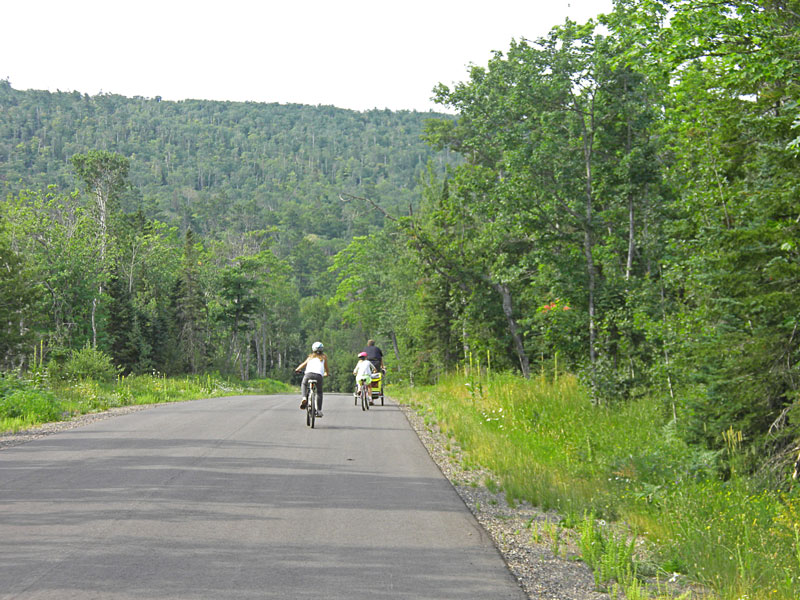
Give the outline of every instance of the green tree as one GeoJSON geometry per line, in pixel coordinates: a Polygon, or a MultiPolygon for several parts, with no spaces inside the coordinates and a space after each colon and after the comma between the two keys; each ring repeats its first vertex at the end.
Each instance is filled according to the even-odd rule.
{"type": "Polygon", "coordinates": [[[252,320],[250,333],[256,356],[256,375],[263,378],[269,375],[283,377],[290,367],[287,363],[289,354],[296,352],[300,340],[298,311],[299,293],[291,277],[291,269],[287,263],[277,258],[268,248],[250,257],[256,276],[256,286],[257,308],[252,320]]]}
{"type": "MultiPolygon", "coordinates": [[[[674,305],[667,323],[675,334],[674,355],[685,374],[685,427],[689,438],[715,448],[724,448],[723,432],[741,432],[753,466],[763,463],[765,455],[780,455],[798,435],[797,418],[799,339],[797,334],[798,294],[797,212],[800,165],[792,149],[800,75],[800,7],[797,2],[734,0],[713,3],[660,1],[619,2],[610,24],[628,50],[624,59],[662,86],[665,118],[661,134],[668,142],[668,181],[676,193],[671,207],[674,217],[665,233],[673,240],[664,267],[667,296],[674,305]]],[[[784,460],[770,460],[768,464],[784,467],[784,460]]]]}
{"type": "Polygon", "coordinates": [[[79,201],[78,194],[62,195],[51,189],[45,192],[23,191],[16,198],[11,197],[2,205],[8,239],[18,256],[25,257],[28,268],[26,279],[32,290],[43,289],[45,294],[40,297],[41,304],[35,306],[45,317],[46,324],[39,333],[41,339],[47,339],[47,349],[81,348],[92,334],[88,326],[99,283],[98,252],[95,243],[95,231],[93,222],[79,201]]]}
{"type": "Polygon", "coordinates": [[[463,154],[468,164],[458,167],[433,213],[431,224],[440,230],[438,239],[451,243],[450,255],[478,268],[477,279],[489,284],[502,300],[503,311],[524,373],[529,350],[551,354],[563,348],[542,348],[537,331],[523,331],[525,315],[560,298],[586,318],[572,320],[585,323],[586,353],[577,359],[587,363],[595,392],[599,393],[598,363],[610,355],[613,368],[618,368],[620,325],[617,318],[633,277],[646,271],[642,264],[654,258],[642,255],[646,245],[637,234],[636,223],[645,221],[643,205],[649,186],[658,180],[657,171],[648,167],[650,128],[654,108],[648,102],[643,79],[630,71],[613,67],[619,48],[611,41],[595,33],[593,22],[583,26],[568,22],[537,42],[513,42],[506,56],[497,52],[486,68],[473,67],[469,82],[437,89],[437,101],[458,110],[458,122],[433,122],[427,129],[427,139],[438,148],[448,147],[463,154]],[[616,293],[610,283],[620,281],[616,293]]]}
{"type": "Polygon", "coordinates": [[[238,365],[240,378],[244,380],[248,379],[249,368],[250,326],[252,318],[256,312],[258,303],[255,291],[257,283],[253,275],[254,265],[250,260],[235,260],[232,265],[223,268],[220,277],[219,293],[221,297],[222,311],[220,317],[221,323],[225,326],[229,341],[228,361],[233,365],[238,365]]]}
{"type": "Polygon", "coordinates": [[[22,367],[27,355],[34,344],[38,317],[38,300],[43,290],[40,285],[30,286],[31,276],[29,265],[14,251],[5,226],[5,218],[0,215],[0,366],[7,369],[22,367]]]}
{"type": "Polygon", "coordinates": [[[110,342],[110,353],[115,363],[121,367],[121,371],[126,374],[141,370],[141,366],[146,362],[151,350],[147,344],[140,323],[140,317],[137,313],[131,295],[126,286],[126,282],[115,275],[109,279],[107,290],[110,299],[109,308],[108,326],[110,342]]]}
{"type": "Polygon", "coordinates": [[[190,228],[185,235],[180,278],[176,281],[173,292],[173,303],[175,319],[174,326],[181,351],[180,368],[195,374],[202,372],[206,367],[208,360],[208,343],[206,332],[209,317],[201,273],[204,259],[204,247],[190,228]]]}
{"type": "MultiPolygon", "coordinates": [[[[93,213],[97,224],[100,267],[103,274],[108,273],[107,257],[110,238],[109,225],[112,216],[117,207],[120,195],[127,186],[127,179],[129,168],[129,161],[116,153],[98,150],[91,150],[85,154],[74,155],[71,160],[75,173],[85,186],[86,190],[94,198],[93,213]]],[[[104,285],[104,278],[101,277],[98,288],[98,297],[93,299],[91,317],[93,346],[97,347],[97,328],[96,316],[98,305],[98,299],[103,297],[104,285]]]]}

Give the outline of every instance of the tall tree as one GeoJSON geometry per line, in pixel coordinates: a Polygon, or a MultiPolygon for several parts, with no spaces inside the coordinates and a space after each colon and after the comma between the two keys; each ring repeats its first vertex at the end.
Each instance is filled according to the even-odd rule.
{"type": "Polygon", "coordinates": [[[34,328],[38,314],[36,307],[43,290],[41,285],[31,285],[32,280],[30,268],[19,254],[15,252],[8,234],[4,217],[0,216],[0,366],[4,368],[21,368],[33,340],[34,328]]]}
{"type": "Polygon", "coordinates": [[[406,326],[409,314],[407,291],[415,282],[408,277],[407,268],[412,257],[407,248],[398,240],[398,236],[387,229],[373,235],[356,237],[350,244],[336,255],[331,270],[337,274],[337,289],[333,301],[342,304],[342,314],[345,322],[358,325],[361,330],[369,332],[370,337],[384,337],[391,340],[395,358],[400,359],[398,335],[406,326]],[[392,262],[384,259],[388,256],[393,256],[392,262]]]}
{"type": "Polygon", "coordinates": [[[60,194],[51,189],[45,192],[23,191],[15,198],[11,197],[0,206],[7,226],[8,239],[14,252],[25,259],[28,266],[28,284],[32,290],[44,289],[40,310],[45,317],[45,330],[40,333],[40,338],[47,341],[46,350],[80,348],[91,339],[92,333],[88,326],[90,321],[92,298],[96,296],[99,283],[98,252],[95,243],[95,232],[92,220],[79,200],[77,193],[68,195],[60,194]]]}
{"type": "Polygon", "coordinates": [[[204,255],[203,244],[190,228],[185,235],[181,272],[181,276],[176,283],[174,296],[177,332],[183,357],[182,362],[185,369],[194,374],[202,372],[207,365],[208,353],[205,332],[208,320],[207,307],[201,272],[204,255]]]}
{"type": "MultiPolygon", "coordinates": [[[[92,194],[94,201],[94,214],[97,223],[100,266],[103,273],[108,272],[107,258],[109,241],[109,220],[121,193],[126,187],[129,168],[129,160],[113,152],[91,149],[88,153],[73,155],[71,162],[79,179],[83,182],[88,193],[92,194]]],[[[96,318],[98,298],[103,296],[104,281],[101,277],[98,289],[98,296],[93,299],[92,304],[91,320],[93,336],[93,346],[97,347],[97,327],[96,318]]]]}

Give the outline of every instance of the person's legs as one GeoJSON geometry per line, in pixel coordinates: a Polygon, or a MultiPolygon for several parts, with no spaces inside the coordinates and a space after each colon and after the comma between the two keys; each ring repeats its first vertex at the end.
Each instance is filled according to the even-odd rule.
{"type": "Polygon", "coordinates": [[[307,401],[307,382],[309,378],[309,374],[304,374],[301,384],[301,393],[302,401],[300,407],[301,409],[305,409],[307,401]]]}
{"type": "Polygon", "coordinates": [[[323,403],[323,376],[320,375],[316,375],[317,382],[318,396],[318,410],[321,411],[323,403]]]}
{"type": "Polygon", "coordinates": [[[370,399],[371,397],[370,383],[371,379],[368,375],[360,375],[358,381],[359,393],[360,393],[362,386],[366,389],[368,394],[370,394],[370,399]]]}
{"type": "Polygon", "coordinates": [[[308,387],[307,383],[310,378],[317,382],[317,409],[321,414],[322,410],[322,376],[317,373],[306,373],[303,378],[303,382],[300,386],[303,391],[303,398],[305,399],[312,400],[305,394],[308,387]]]}

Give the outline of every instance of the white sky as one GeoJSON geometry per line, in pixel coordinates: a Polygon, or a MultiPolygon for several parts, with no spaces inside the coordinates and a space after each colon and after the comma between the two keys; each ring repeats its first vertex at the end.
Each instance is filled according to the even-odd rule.
{"type": "Polygon", "coordinates": [[[141,0],[134,2],[114,0],[6,0],[0,10],[0,79],[8,79],[15,89],[75,90],[93,95],[101,92],[168,100],[199,99],[333,105],[357,110],[380,109],[444,110],[429,100],[436,83],[451,84],[468,79],[468,64],[486,65],[493,50],[507,51],[512,38],[536,39],[568,16],[580,23],[612,9],[612,0],[407,0],[399,3],[386,0],[226,0],[141,0]]]}

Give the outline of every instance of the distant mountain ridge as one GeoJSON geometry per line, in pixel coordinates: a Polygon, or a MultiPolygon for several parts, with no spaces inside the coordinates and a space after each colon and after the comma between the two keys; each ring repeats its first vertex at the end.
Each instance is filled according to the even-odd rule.
{"type": "Polygon", "coordinates": [[[418,201],[417,179],[431,160],[438,171],[458,157],[433,151],[419,138],[427,118],[454,118],[446,114],[380,110],[361,112],[329,106],[188,100],[180,102],[105,94],[91,96],[77,92],[18,91],[6,80],[0,80],[0,179],[5,194],[54,184],[64,192],[78,187],[68,159],[75,154],[98,148],[115,152],[130,158],[132,191],[124,200],[125,211],[143,210],[148,217],[193,228],[200,233],[212,235],[227,230],[243,231],[279,225],[288,219],[303,219],[312,233],[328,238],[349,238],[359,227],[379,226],[380,215],[351,215],[338,199],[340,192],[369,197],[389,210],[404,210],[418,201]]]}

